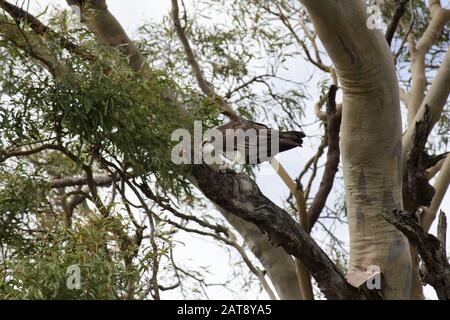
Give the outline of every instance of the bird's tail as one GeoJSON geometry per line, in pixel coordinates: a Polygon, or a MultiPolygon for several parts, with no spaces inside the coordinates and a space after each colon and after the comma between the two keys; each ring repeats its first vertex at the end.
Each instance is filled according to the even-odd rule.
{"type": "Polygon", "coordinates": [[[289,140],[293,142],[295,142],[301,145],[303,143],[303,139],[305,136],[305,134],[303,132],[299,131],[287,131],[283,132],[280,132],[280,139],[284,139],[289,140]]]}
{"type": "Polygon", "coordinates": [[[279,136],[280,140],[280,151],[284,151],[297,147],[301,147],[303,142],[303,138],[306,137],[304,133],[300,131],[286,131],[284,132],[280,132],[279,136]]]}

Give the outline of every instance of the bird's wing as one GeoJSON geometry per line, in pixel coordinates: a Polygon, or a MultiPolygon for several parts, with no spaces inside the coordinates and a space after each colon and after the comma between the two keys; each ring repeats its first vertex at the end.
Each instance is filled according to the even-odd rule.
{"type": "Polygon", "coordinates": [[[248,126],[250,126],[256,129],[268,129],[268,130],[270,129],[267,125],[260,123],[252,121],[246,120],[244,121],[248,123],[248,126]]]}
{"type": "Polygon", "coordinates": [[[279,131],[271,128],[263,124],[246,120],[239,120],[237,121],[232,121],[216,128],[221,131],[223,138],[223,145],[224,155],[229,159],[234,159],[236,155],[235,152],[238,152],[241,160],[251,164],[256,164],[268,160],[279,151],[278,150],[277,145],[272,146],[272,142],[279,143],[279,131]]]}
{"type": "Polygon", "coordinates": [[[227,152],[226,153],[228,158],[234,157],[233,151],[240,152],[240,159],[250,164],[256,164],[270,159],[273,155],[272,139],[278,139],[278,131],[266,127],[262,128],[256,128],[251,126],[250,127],[246,127],[236,128],[238,129],[243,129],[239,131],[233,131],[227,130],[225,133],[225,141],[224,146],[227,152]],[[232,146],[231,148],[227,148],[227,142],[229,147],[232,146]]]}

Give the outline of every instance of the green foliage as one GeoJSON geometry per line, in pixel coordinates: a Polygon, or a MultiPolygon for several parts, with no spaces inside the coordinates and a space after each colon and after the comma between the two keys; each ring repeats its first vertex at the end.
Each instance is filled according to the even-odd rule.
{"type": "Polygon", "coordinates": [[[31,245],[32,238],[23,235],[21,229],[27,228],[27,222],[30,218],[29,215],[33,212],[39,216],[38,212],[48,210],[45,203],[45,195],[48,191],[46,187],[29,176],[20,175],[20,171],[24,169],[19,166],[15,168],[19,173],[13,174],[0,170],[0,244],[4,245],[8,245],[14,248],[28,251],[28,247],[31,245]]]}
{"type": "MultiPolygon", "coordinates": [[[[147,268],[146,264],[139,261],[128,264],[124,264],[124,257],[132,252],[117,250],[121,240],[116,234],[121,232],[123,222],[117,218],[101,218],[97,216],[90,216],[86,222],[76,224],[72,230],[67,229],[54,232],[36,240],[28,254],[18,253],[17,258],[7,261],[5,269],[0,271],[0,297],[7,299],[115,299],[136,298],[138,293],[142,290],[141,273],[141,268],[147,268]],[[67,280],[71,273],[66,272],[70,266],[78,266],[80,269],[81,289],[71,289],[67,285],[67,280]]],[[[130,247],[130,251],[135,249],[130,247]]]]}
{"type": "MultiPolygon", "coordinates": [[[[283,74],[291,60],[298,52],[291,36],[286,36],[282,26],[272,23],[266,19],[254,20],[259,13],[256,5],[246,2],[213,0],[199,2],[197,10],[188,10],[185,31],[195,51],[196,58],[201,66],[206,78],[219,95],[223,96],[246,118],[265,122],[283,128],[298,128],[305,105],[304,101],[307,96],[302,83],[283,78],[283,74]],[[223,17],[226,12],[227,16],[223,19],[210,17],[223,17]]],[[[179,79],[178,83],[189,92],[199,89],[190,67],[185,58],[185,53],[176,34],[170,17],[166,16],[161,23],[148,23],[141,28],[140,47],[152,65],[163,66],[173,78],[179,79]]]]}
{"type": "MultiPolygon", "coordinates": [[[[76,224],[69,230],[64,225],[65,209],[63,203],[67,200],[65,190],[51,190],[46,182],[56,178],[83,174],[80,164],[103,158],[117,164],[126,163],[128,172],[155,182],[161,191],[177,196],[190,191],[184,176],[189,168],[173,164],[170,158],[172,145],[171,132],[179,128],[191,128],[193,121],[191,116],[207,118],[217,114],[215,103],[198,95],[184,94],[180,88],[162,69],[146,69],[134,74],[129,68],[126,60],[119,51],[101,46],[84,30],[74,30],[75,34],[85,41],[81,49],[95,58],[90,60],[70,54],[59,45],[58,39],[40,38],[36,42],[46,47],[53,58],[64,66],[55,74],[50,74],[47,68],[5,39],[0,40],[0,84],[2,96],[0,100],[0,244],[2,251],[0,258],[0,297],[10,299],[96,299],[141,298],[147,296],[142,291],[143,275],[149,273],[147,264],[153,257],[164,253],[151,250],[139,257],[133,257],[141,250],[146,251],[146,245],[127,235],[133,231],[115,210],[114,202],[108,206],[113,213],[109,218],[95,217],[96,211],[86,207],[81,213],[93,215],[86,218],[72,217],[76,224]],[[36,147],[42,144],[60,145],[74,157],[68,157],[57,151],[44,151],[32,156],[13,158],[4,162],[3,157],[10,153],[36,147]],[[77,265],[81,268],[82,286],[81,290],[69,290],[66,285],[67,267],[77,265]],[[173,102],[178,95],[184,96],[189,111],[183,114],[173,102]],[[196,112],[189,112],[190,106],[196,106],[196,112]]],[[[57,16],[50,21],[52,28],[64,32],[68,30],[57,16]]],[[[33,32],[25,25],[24,36],[33,32]]],[[[98,164],[92,168],[98,170],[98,164]]]]}
{"type": "MultiPolygon", "coordinates": [[[[174,217],[167,207],[176,203],[179,213],[186,208],[209,221],[218,222],[213,210],[192,191],[185,178],[191,168],[173,164],[170,158],[172,146],[179,142],[171,140],[171,133],[178,128],[192,129],[193,120],[203,120],[203,128],[216,126],[224,120],[214,98],[205,97],[200,91],[168,14],[161,22],[143,25],[138,44],[149,66],[136,73],[130,70],[127,60],[119,50],[102,46],[85,26],[69,26],[67,14],[46,14],[50,27],[77,45],[87,55],[79,55],[62,48],[60,39],[39,36],[28,26],[14,35],[15,42],[5,36],[0,39],[0,298],[13,299],[125,299],[147,298],[154,258],[160,262],[159,279],[164,285],[179,286],[184,295],[183,282],[202,283],[206,270],[184,272],[176,266],[171,252],[174,230],[191,228],[188,220],[180,219],[176,228],[164,228],[174,217]],[[98,216],[98,206],[94,207],[91,190],[85,185],[51,189],[47,181],[85,175],[82,164],[89,164],[95,175],[106,174],[104,159],[127,171],[135,188],[146,181],[159,200],[146,198],[138,189],[128,200],[132,189],[125,184],[97,190],[110,216],[98,216]],[[44,144],[63,146],[71,158],[61,152],[46,150],[30,156],[1,160],[10,152],[28,150],[44,144]],[[79,265],[81,272],[81,290],[69,290],[66,285],[68,266],[79,265]],[[89,195],[71,213],[66,207],[67,201],[81,195],[89,195]],[[155,230],[145,229],[150,215],[154,220],[155,230]],[[154,237],[158,248],[150,247],[148,239],[154,237]],[[74,224],[70,227],[66,220],[70,214],[74,224]],[[180,112],[179,103],[186,111],[180,112]]],[[[313,103],[311,95],[325,94],[329,87],[329,74],[312,71],[305,67],[305,50],[276,14],[284,11],[297,35],[316,56],[301,23],[312,26],[306,14],[298,1],[272,0],[245,1],[235,0],[200,0],[182,22],[200,65],[212,87],[246,118],[262,121],[285,130],[298,129],[303,123],[304,110],[313,103]]],[[[427,57],[427,64],[439,65],[448,46],[449,29],[445,29],[427,57]]],[[[430,19],[424,2],[414,2],[416,20],[414,35],[417,41],[430,19]]],[[[336,237],[330,237],[327,250],[343,271],[346,264],[346,251],[336,237]]],[[[435,131],[442,143],[429,147],[436,151],[447,147],[450,115],[446,111],[435,131]]],[[[398,62],[399,75],[405,87],[409,87],[409,57],[406,49],[398,62]]],[[[326,214],[339,220],[345,211],[338,206],[326,214]]],[[[401,25],[392,44],[397,46],[407,31],[401,25]]],[[[392,10],[386,7],[382,15],[386,24],[390,21],[392,10]]],[[[0,14],[0,19],[14,29],[16,22],[0,14]]],[[[409,10],[403,17],[406,27],[412,18],[409,10]]],[[[195,289],[189,289],[188,298],[195,294],[195,289]]],[[[204,230],[197,224],[191,230],[204,230]]],[[[309,132],[318,135],[313,126],[309,132]]],[[[324,50],[318,40],[320,54],[324,50]]],[[[242,275],[239,268],[233,272],[242,275]]],[[[426,75],[432,79],[433,71],[426,75]]]]}
{"type": "MultiPolygon", "coordinates": [[[[167,75],[163,70],[154,70],[146,69],[137,74],[132,72],[118,50],[107,48],[91,43],[91,48],[86,44],[84,49],[95,54],[98,59],[87,61],[76,56],[64,58],[65,72],[56,78],[51,78],[43,68],[34,67],[35,62],[26,57],[18,55],[17,51],[8,47],[3,48],[6,54],[0,62],[1,69],[0,82],[8,99],[0,104],[0,134],[2,138],[0,150],[23,144],[47,140],[57,141],[79,158],[80,162],[87,160],[93,152],[108,159],[126,160],[131,166],[136,176],[154,174],[162,189],[178,194],[188,187],[182,178],[187,172],[188,168],[173,164],[170,158],[171,150],[175,142],[171,141],[171,133],[178,128],[190,128],[193,122],[192,113],[181,113],[174,101],[181,89],[167,75]]],[[[206,119],[216,113],[211,102],[200,97],[191,96],[186,105],[195,105],[197,109],[196,115],[206,119]]],[[[63,54],[55,48],[54,56],[60,58],[63,54]]]]}

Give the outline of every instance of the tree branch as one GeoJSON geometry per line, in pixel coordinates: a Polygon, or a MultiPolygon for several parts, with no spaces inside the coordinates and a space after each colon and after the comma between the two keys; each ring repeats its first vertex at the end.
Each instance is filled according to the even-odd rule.
{"type": "Polygon", "coordinates": [[[445,160],[438,176],[434,185],[435,193],[430,206],[424,213],[422,223],[424,230],[428,231],[436,217],[437,212],[440,206],[449,186],[450,182],[450,156],[447,156],[445,160]]]}
{"type": "Polygon", "coordinates": [[[61,46],[71,52],[72,52],[89,60],[93,60],[94,57],[74,43],[67,38],[61,35],[54,31],[46,25],[33,15],[26,11],[4,0],[0,0],[0,6],[7,12],[15,19],[22,22],[27,23],[37,34],[42,36],[47,35],[54,39],[58,39],[61,46]]]}
{"type": "Polygon", "coordinates": [[[450,266],[445,253],[438,239],[432,235],[425,232],[416,220],[413,215],[401,210],[385,210],[381,212],[383,217],[392,224],[407,237],[412,244],[416,246],[418,252],[424,264],[425,269],[421,275],[423,280],[435,289],[439,299],[444,300],[450,299],[450,266]]]}
{"type": "MultiPolygon", "coordinates": [[[[55,179],[50,181],[51,188],[62,188],[67,187],[84,186],[88,184],[88,179],[85,177],[65,177],[67,178],[55,179]]],[[[101,175],[99,176],[94,176],[93,179],[94,184],[98,187],[108,187],[112,185],[115,180],[120,180],[120,176],[118,174],[114,178],[109,175],[101,175]]]]}
{"type": "MultiPolygon", "coordinates": [[[[438,71],[419,110],[415,115],[414,119],[410,124],[416,123],[423,120],[425,115],[426,106],[429,106],[431,111],[431,130],[440,118],[444,107],[450,92],[450,86],[448,85],[450,82],[450,50],[448,50],[438,71]]],[[[415,129],[415,125],[410,125],[404,134],[402,140],[402,145],[403,167],[406,172],[407,153],[412,143],[415,129]]]]}
{"type": "Polygon", "coordinates": [[[309,229],[310,231],[318,219],[325,205],[327,199],[332,188],[335,176],[338,170],[340,154],[339,141],[339,135],[341,119],[341,113],[337,112],[335,99],[338,88],[336,86],[332,85],[329,90],[327,102],[328,132],[328,145],[327,160],[319,189],[308,211],[309,225],[309,229]]]}
{"type": "Polygon", "coordinates": [[[59,146],[54,144],[44,144],[40,146],[33,149],[25,150],[18,150],[6,152],[0,152],[0,163],[4,162],[9,159],[15,157],[29,156],[34,154],[39,153],[45,150],[59,150],[59,146]]]}
{"type": "MultiPolygon", "coordinates": [[[[297,211],[300,224],[304,230],[309,230],[309,221],[306,209],[306,200],[301,185],[296,184],[286,171],[281,165],[275,157],[270,162],[273,167],[277,172],[277,173],[283,181],[288,187],[293,195],[295,200],[297,211]]],[[[314,296],[311,281],[311,277],[308,271],[303,263],[299,259],[295,259],[296,267],[296,271],[299,283],[301,289],[301,293],[303,300],[313,300],[314,296]]]]}
{"type": "MultiPolygon", "coordinates": [[[[328,299],[353,299],[358,297],[358,290],[347,283],[343,274],[316,243],[293,219],[288,213],[274,204],[262,194],[255,182],[246,175],[241,173],[223,173],[215,172],[205,165],[194,165],[193,173],[200,188],[205,194],[209,198],[220,206],[247,221],[254,223],[264,233],[268,236],[274,246],[281,246],[284,250],[302,261],[316,280],[319,287],[328,299]],[[211,181],[216,181],[212,185],[211,181]]],[[[364,288],[360,288],[361,295],[373,298],[378,297],[377,293],[364,288]]]]}
{"type": "Polygon", "coordinates": [[[396,0],[395,3],[395,11],[392,18],[385,35],[386,41],[388,42],[389,46],[391,46],[392,40],[396,31],[396,30],[401,18],[405,12],[406,10],[406,4],[411,0],[396,0]]]}
{"type": "MultiPolygon", "coordinates": [[[[434,5],[438,3],[430,3],[431,11],[431,20],[426,29],[419,40],[416,45],[414,40],[414,36],[411,34],[409,38],[411,61],[411,89],[409,95],[410,104],[408,110],[408,124],[413,123],[419,110],[426,103],[433,108],[438,108],[438,106],[434,107],[435,103],[436,102],[425,99],[425,93],[427,85],[425,59],[427,54],[434,43],[438,40],[441,33],[450,19],[450,15],[443,9],[439,6],[434,5]]],[[[426,97],[433,95],[436,93],[431,93],[431,87],[426,97]]],[[[432,86],[436,85],[435,80],[432,86]]]]}
{"type": "MultiPolygon", "coordinates": [[[[295,276],[295,272],[291,257],[282,250],[274,247],[269,243],[264,235],[255,227],[251,224],[239,218],[232,213],[218,206],[218,210],[243,237],[255,255],[261,262],[272,280],[281,298],[286,299],[298,299],[299,295],[299,290],[292,280],[295,276]]],[[[91,21],[87,23],[91,30],[98,35],[99,40],[110,46],[115,46],[117,42],[110,39],[115,35],[122,39],[129,39],[125,32],[117,20],[113,16],[108,19],[109,13],[105,19],[97,16],[91,17],[91,21]],[[112,30],[109,30],[110,26],[106,20],[112,21],[112,30]]],[[[163,92],[162,97],[174,103],[178,107],[177,111],[186,112],[186,110],[169,92],[163,92]]],[[[86,1],[82,0],[76,1],[68,0],[69,4],[74,3],[82,7],[86,1]]],[[[101,6],[98,8],[104,10],[105,7],[104,0],[101,0],[96,4],[101,6]],[[104,4],[102,9],[102,3],[104,4]]],[[[132,69],[137,71],[132,60],[130,60],[130,65],[132,69]]]]}
{"type": "Polygon", "coordinates": [[[367,25],[367,6],[365,1],[357,0],[336,1],[316,0],[301,0],[308,12],[316,31],[336,70],[343,93],[342,125],[340,135],[340,144],[345,187],[345,198],[350,236],[350,247],[349,272],[364,272],[373,264],[380,267],[386,280],[382,292],[387,299],[408,299],[411,285],[411,276],[400,270],[412,267],[407,239],[397,230],[379,215],[379,211],[402,205],[401,178],[398,173],[401,167],[401,113],[398,92],[398,81],[392,59],[392,55],[385,38],[379,30],[368,30],[367,25]]]}
{"type": "Polygon", "coordinates": [[[18,49],[23,51],[33,59],[37,61],[42,65],[56,78],[60,77],[66,73],[67,69],[66,65],[57,60],[49,49],[43,45],[41,39],[32,32],[23,30],[17,21],[14,21],[4,15],[0,15],[0,36],[13,44],[18,49]]]}
{"type": "Polygon", "coordinates": [[[431,110],[427,105],[426,108],[423,121],[416,122],[415,127],[413,142],[408,153],[407,166],[407,174],[403,186],[403,196],[405,209],[410,212],[414,212],[419,206],[429,206],[435,193],[433,187],[429,184],[429,180],[426,171],[427,168],[424,162],[425,146],[432,126],[431,119],[431,110]]]}
{"type": "Polygon", "coordinates": [[[228,233],[228,238],[223,237],[217,234],[213,233],[190,228],[169,220],[165,219],[163,221],[172,225],[179,229],[189,233],[195,233],[204,236],[208,236],[212,238],[222,242],[236,249],[239,254],[249,269],[258,279],[261,283],[263,288],[265,289],[271,300],[277,300],[275,295],[269,285],[265,278],[265,274],[254,265],[248,256],[243,247],[236,242],[236,237],[232,233],[228,233]]]}
{"type": "Polygon", "coordinates": [[[185,52],[188,61],[192,68],[195,77],[200,88],[204,94],[215,99],[216,99],[222,110],[222,113],[226,115],[233,120],[239,120],[240,118],[230,105],[226,103],[222,97],[218,95],[207,81],[204,76],[204,74],[194,54],[188,39],[182,26],[179,17],[179,9],[177,0],[172,0],[172,17],[177,35],[181,42],[185,52]]]}
{"type": "Polygon", "coordinates": [[[77,5],[86,17],[86,22],[95,33],[99,40],[109,46],[119,48],[119,50],[129,58],[129,66],[135,71],[139,71],[144,64],[144,58],[141,52],[137,46],[128,36],[121,25],[109,11],[105,0],[67,0],[68,5],[77,5]]]}

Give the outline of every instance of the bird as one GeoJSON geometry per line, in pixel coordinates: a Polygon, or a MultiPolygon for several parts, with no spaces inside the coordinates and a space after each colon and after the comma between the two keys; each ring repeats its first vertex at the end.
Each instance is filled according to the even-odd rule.
{"type": "Polygon", "coordinates": [[[264,124],[242,119],[232,121],[220,126],[209,132],[202,142],[202,154],[204,162],[214,168],[222,172],[227,171],[236,164],[245,165],[255,165],[266,161],[270,161],[276,154],[290,150],[297,147],[302,147],[303,139],[306,135],[301,131],[279,131],[269,127],[264,124]]]}

